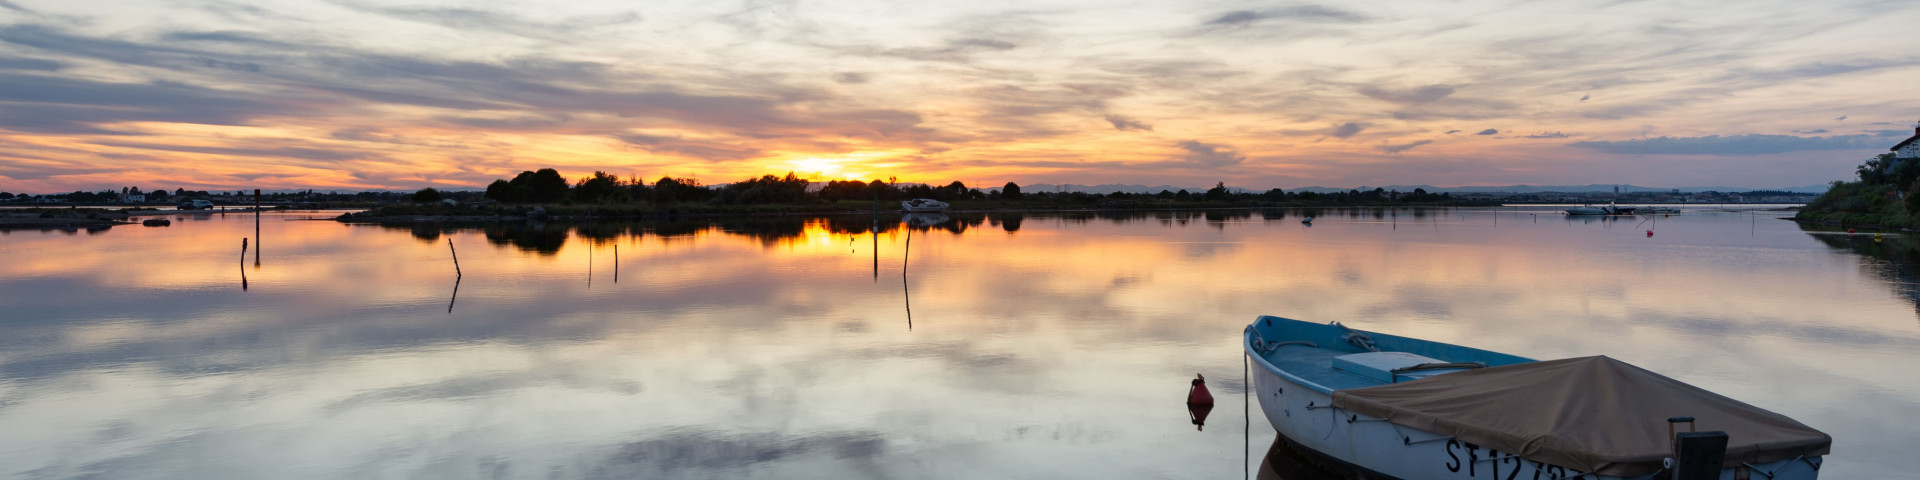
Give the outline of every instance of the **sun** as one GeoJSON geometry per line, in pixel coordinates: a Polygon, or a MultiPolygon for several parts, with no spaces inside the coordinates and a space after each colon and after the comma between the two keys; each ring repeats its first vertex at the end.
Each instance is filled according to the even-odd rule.
{"type": "Polygon", "coordinates": [[[836,159],[813,157],[806,157],[789,161],[796,172],[819,175],[836,178],[842,174],[841,169],[842,159],[836,159]]]}

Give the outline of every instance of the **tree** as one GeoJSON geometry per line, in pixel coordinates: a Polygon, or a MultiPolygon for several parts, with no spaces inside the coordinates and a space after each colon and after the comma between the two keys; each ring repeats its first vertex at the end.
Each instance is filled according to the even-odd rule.
{"type": "Polygon", "coordinates": [[[1285,192],[1279,188],[1273,188],[1262,194],[1262,199],[1273,201],[1281,201],[1285,199],[1285,192]]]}
{"type": "Polygon", "coordinates": [[[533,172],[528,184],[527,200],[537,203],[550,203],[557,202],[566,197],[569,192],[568,182],[553,168],[546,168],[533,172]]]}
{"type": "Polygon", "coordinates": [[[820,198],[829,201],[856,200],[870,200],[874,198],[874,193],[868,183],[855,180],[840,181],[836,180],[827,183],[818,194],[820,198]]]}
{"type": "Polygon", "coordinates": [[[1896,161],[1894,153],[1886,153],[1875,156],[1856,168],[1856,174],[1862,183],[1870,185],[1886,183],[1890,178],[1889,171],[1896,161]]]}
{"type": "Polygon", "coordinates": [[[939,193],[941,194],[943,200],[948,199],[957,199],[967,197],[968,188],[961,182],[956,180],[946,186],[941,188],[939,193]]]}
{"type": "Polygon", "coordinates": [[[1916,180],[1912,184],[1905,196],[1904,201],[1904,205],[1909,214],[1920,214],[1920,180],[1916,180]]]}
{"type": "Polygon", "coordinates": [[[1001,198],[1009,200],[1017,200],[1023,197],[1020,186],[1013,182],[1008,182],[1001,190],[1001,198]]]}
{"type": "Polygon", "coordinates": [[[417,191],[411,195],[411,201],[418,203],[432,203],[441,201],[443,197],[440,191],[433,188],[429,187],[417,191]]]}
{"type": "Polygon", "coordinates": [[[511,183],[503,178],[495,181],[488,186],[484,195],[486,198],[505,203],[517,202],[522,199],[511,183]]]}
{"type": "Polygon", "coordinates": [[[582,202],[595,203],[620,202],[625,193],[620,187],[618,178],[601,171],[597,171],[590,177],[582,178],[576,185],[573,191],[575,199],[582,202]]]}
{"type": "Polygon", "coordinates": [[[784,178],[768,175],[727,185],[722,191],[720,200],[726,203],[743,204],[755,204],[776,203],[791,204],[806,203],[814,198],[806,193],[810,182],[806,179],[798,177],[790,171],[784,178]]]}
{"type": "Polygon", "coordinates": [[[1205,199],[1209,201],[1217,201],[1226,200],[1230,194],[1229,190],[1224,186],[1224,182],[1218,182],[1216,186],[1210,189],[1205,192],[1205,199]]]}
{"type": "Polygon", "coordinates": [[[653,201],[660,203],[687,202],[694,202],[705,201],[713,196],[712,190],[706,188],[695,178],[675,178],[662,176],[655,184],[652,193],[653,201]]]}

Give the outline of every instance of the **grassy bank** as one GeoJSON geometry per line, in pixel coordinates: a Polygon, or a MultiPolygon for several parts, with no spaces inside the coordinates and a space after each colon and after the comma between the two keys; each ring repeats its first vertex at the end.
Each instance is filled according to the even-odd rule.
{"type": "Polygon", "coordinates": [[[1920,159],[1897,159],[1890,153],[1874,157],[1856,169],[1857,180],[1852,182],[1834,182],[1830,190],[1795,214],[1794,220],[1851,227],[1908,230],[1920,229],[1920,159]]]}

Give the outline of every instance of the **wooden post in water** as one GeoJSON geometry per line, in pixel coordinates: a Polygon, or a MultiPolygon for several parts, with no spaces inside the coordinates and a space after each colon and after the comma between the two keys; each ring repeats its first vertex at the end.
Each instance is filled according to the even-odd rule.
{"type": "Polygon", "coordinates": [[[614,282],[617,283],[618,281],[618,264],[619,266],[618,257],[618,247],[617,243],[613,245],[614,265],[614,282]]]}
{"type": "Polygon", "coordinates": [[[256,268],[260,267],[261,256],[260,253],[260,230],[261,189],[255,189],[254,196],[254,202],[256,226],[256,230],[254,240],[254,256],[255,260],[254,265],[256,268]]]}
{"type": "Polygon", "coordinates": [[[451,255],[452,255],[452,260],[456,268],[456,277],[457,279],[463,276],[457,260],[457,252],[454,247],[453,243],[449,237],[448,241],[451,255]]]}

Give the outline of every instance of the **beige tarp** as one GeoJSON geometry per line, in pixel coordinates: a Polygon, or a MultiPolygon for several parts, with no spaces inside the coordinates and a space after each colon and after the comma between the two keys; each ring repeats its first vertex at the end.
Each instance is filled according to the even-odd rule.
{"type": "Polygon", "coordinates": [[[1446,374],[1395,384],[1334,391],[1334,406],[1408,427],[1438,433],[1542,462],[1605,475],[1627,476],[1656,472],[1670,452],[1667,418],[1693,416],[1700,431],[1725,431],[1729,436],[1726,462],[1757,463],[1828,454],[1832,437],[1791,419],[1604,356],[1596,356],[1502,366],[1446,374]]]}

